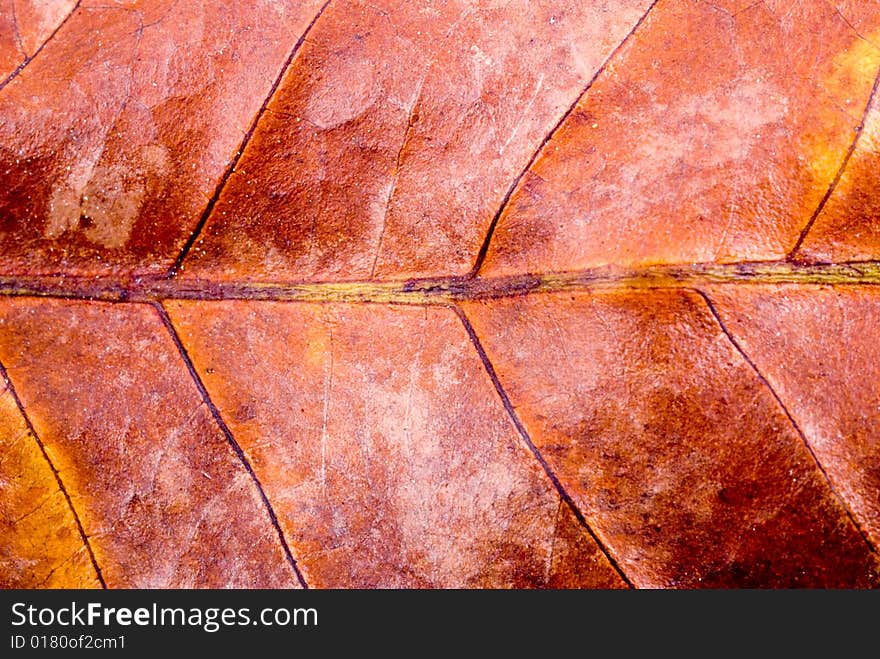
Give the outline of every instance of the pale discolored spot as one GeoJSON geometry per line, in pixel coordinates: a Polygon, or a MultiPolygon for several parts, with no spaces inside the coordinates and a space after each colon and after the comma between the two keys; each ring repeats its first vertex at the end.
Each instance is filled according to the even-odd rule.
{"type": "Polygon", "coordinates": [[[331,58],[331,62],[323,72],[322,78],[307,102],[305,113],[306,119],[323,130],[330,130],[360,116],[371,106],[380,90],[377,86],[373,64],[363,56],[343,54],[331,58]]]}
{"type": "Polygon", "coordinates": [[[168,151],[163,145],[149,144],[139,149],[140,167],[123,164],[95,166],[95,153],[77,163],[67,178],[54,187],[50,203],[50,209],[44,234],[48,238],[58,238],[66,232],[79,230],[93,243],[106,248],[118,248],[124,246],[130,238],[146,194],[148,177],[163,177],[168,172],[168,151]]]}

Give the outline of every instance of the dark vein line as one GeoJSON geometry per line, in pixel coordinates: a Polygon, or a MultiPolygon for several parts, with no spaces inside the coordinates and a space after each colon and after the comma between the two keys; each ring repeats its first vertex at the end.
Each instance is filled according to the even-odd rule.
{"type": "Polygon", "coordinates": [[[880,84],[880,68],[875,79],[859,124],[856,128],[853,139],[834,178],[829,185],[819,204],[802,230],[794,246],[786,257],[789,260],[794,260],[798,251],[802,246],[809,232],[829,201],[839,184],[852,156],[856,150],[864,131],[868,116],[874,104],[880,84]]]}
{"type": "Polygon", "coordinates": [[[73,517],[77,528],[101,587],[107,590],[107,586],[93,550],[80,518],[73,504],[71,497],[64,484],[59,471],[53,462],[44,444],[36,431],[4,365],[0,362],[0,375],[3,379],[25,422],[27,430],[34,439],[43,457],[48,465],[61,492],[65,499],[73,517]]]}
{"type": "Polygon", "coordinates": [[[876,49],[880,49],[880,46],[871,39],[866,36],[858,29],[855,26],[839,8],[834,4],[826,0],[826,4],[857,36],[860,39],[871,46],[876,49]]]}
{"type": "Polygon", "coordinates": [[[81,0],[77,0],[75,4],[64,18],[53,31],[31,55],[26,57],[0,84],[0,91],[4,88],[26,68],[34,58],[38,56],[47,44],[51,41],[77,10],[81,4],[81,0]]]}
{"type": "Polygon", "coordinates": [[[233,157],[219,181],[200,218],[168,272],[166,277],[171,278],[175,277],[180,270],[186,258],[198,239],[215,207],[223,190],[234,172],[244,152],[255,133],[257,127],[293,61],[296,57],[305,41],[307,36],[320,18],[332,0],[327,0],[313,18],[296,42],[288,55],[271,87],[241,141],[233,157]]]}
{"type": "Polygon", "coordinates": [[[576,108],[584,96],[592,87],[596,81],[607,68],[610,63],[629,41],[644,22],[659,0],[654,0],[623,39],[610,53],[567,109],[547,134],[534,152],[527,163],[508,188],[497,211],[491,221],[486,235],[477,255],[475,262],[467,277],[476,277],[484,262],[494,233],[500,219],[507,207],[513,194],[545,148],[576,108]]]}
{"type": "Polygon", "coordinates": [[[771,394],[800,438],[821,474],[824,478],[831,492],[872,553],[877,553],[877,549],[869,537],[855,517],[844,499],[835,487],[829,475],[813,449],[805,434],[775,389],[727,327],[714,304],[704,291],[697,289],[692,289],[704,300],[708,308],[718,325],[729,341],[753,371],[763,385],[771,394]]]}
{"type": "Polygon", "coordinates": [[[222,417],[219,411],[213,402],[174,326],[164,307],[158,303],[151,304],[156,310],[162,322],[166,328],[203,400],[228,443],[247,472],[257,490],[278,537],[284,553],[301,586],[305,589],[309,587],[292,553],[279,522],[278,518],[268,498],[264,489],[246,455],[222,417]]]}
{"type": "Polygon", "coordinates": [[[596,534],[574,501],[532,440],[526,428],[519,418],[497,374],[474,329],[463,310],[456,305],[451,305],[452,310],[457,314],[501,400],[503,405],[524,443],[543,469],[557,491],[560,497],[570,509],[579,523],[587,532],[606,557],[610,564],[630,589],[635,587],[605,544],[596,534]]]}

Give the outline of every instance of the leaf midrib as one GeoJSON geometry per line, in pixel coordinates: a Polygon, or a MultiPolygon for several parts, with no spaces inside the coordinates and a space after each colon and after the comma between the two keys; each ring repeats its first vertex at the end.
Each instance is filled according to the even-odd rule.
{"type": "Polygon", "coordinates": [[[606,266],[575,271],[495,276],[454,276],[387,281],[359,280],[333,282],[281,281],[227,281],[149,276],[109,277],[90,277],[63,275],[20,275],[0,276],[0,296],[23,296],[123,302],[150,302],[168,300],[256,300],[314,302],[349,302],[417,305],[446,305],[461,301],[504,298],[543,293],[612,290],[695,288],[711,285],[808,285],[829,286],[880,285],[880,260],[811,264],[782,260],[729,263],[664,264],[633,268],[606,266]]]}

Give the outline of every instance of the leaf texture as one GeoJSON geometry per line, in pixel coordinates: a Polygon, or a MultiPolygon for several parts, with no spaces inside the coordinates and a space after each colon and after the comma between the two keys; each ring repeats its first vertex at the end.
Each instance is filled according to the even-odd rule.
{"type": "Polygon", "coordinates": [[[662,588],[880,587],[880,203],[877,196],[880,117],[880,7],[871,2],[617,0],[607,1],[264,2],[224,6],[177,0],[45,3],[10,0],[0,3],[0,585],[5,587],[662,588]]]}

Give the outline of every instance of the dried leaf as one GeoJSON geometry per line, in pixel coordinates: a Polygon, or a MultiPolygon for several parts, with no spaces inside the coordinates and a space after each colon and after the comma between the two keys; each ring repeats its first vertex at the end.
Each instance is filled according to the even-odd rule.
{"type": "Polygon", "coordinates": [[[0,538],[0,585],[8,587],[516,587],[521,588],[880,587],[880,362],[880,204],[877,197],[880,55],[880,8],[857,0],[680,2],[676,0],[280,2],[209,6],[184,0],[44,3],[0,1],[0,538]]]}

